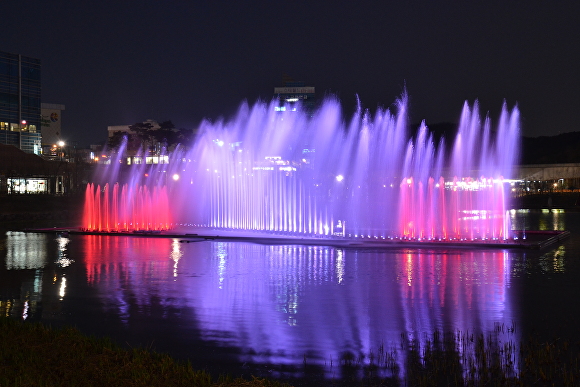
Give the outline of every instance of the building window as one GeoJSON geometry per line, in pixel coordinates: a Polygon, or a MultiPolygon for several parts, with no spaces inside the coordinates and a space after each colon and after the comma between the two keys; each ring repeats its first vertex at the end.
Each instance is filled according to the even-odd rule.
{"type": "Polygon", "coordinates": [[[8,194],[41,194],[48,193],[48,186],[47,179],[29,178],[31,179],[21,178],[8,178],[7,181],[8,194]]]}

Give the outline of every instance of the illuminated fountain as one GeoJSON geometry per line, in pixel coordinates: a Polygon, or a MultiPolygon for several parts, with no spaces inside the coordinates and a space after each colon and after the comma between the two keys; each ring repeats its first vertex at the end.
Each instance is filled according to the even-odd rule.
{"type": "Polygon", "coordinates": [[[171,225],[171,217],[166,189],[165,187],[158,188],[154,187],[152,193],[146,185],[129,187],[126,183],[120,189],[117,182],[110,191],[109,184],[101,185],[88,184],[85,194],[84,216],[83,223],[86,230],[110,232],[137,231],[160,231],[169,229],[171,225]]]}
{"type": "Polygon", "coordinates": [[[84,226],[87,230],[131,229],[120,215],[130,213],[138,217],[142,207],[119,204],[133,195],[149,189],[163,192],[162,199],[151,199],[150,217],[139,223],[164,225],[159,227],[188,227],[304,237],[424,240],[505,240],[512,236],[509,221],[508,182],[519,154],[519,112],[504,105],[497,125],[493,129],[489,118],[481,119],[478,104],[464,105],[458,130],[451,149],[446,149],[444,139],[436,140],[423,122],[415,133],[410,132],[407,116],[407,95],[403,96],[396,104],[396,114],[380,109],[373,115],[361,109],[346,123],[338,100],[327,98],[312,118],[298,109],[276,110],[276,100],[271,103],[242,104],[231,121],[202,122],[197,140],[166,155],[167,163],[124,166],[121,158],[112,161],[96,180],[102,186],[115,187],[116,182],[126,183],[128,188],[88,189],[86,219],[84,226]]]}

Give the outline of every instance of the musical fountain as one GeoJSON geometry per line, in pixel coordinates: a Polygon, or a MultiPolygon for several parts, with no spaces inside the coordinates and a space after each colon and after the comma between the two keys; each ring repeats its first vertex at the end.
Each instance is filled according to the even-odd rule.
{"type": "Polygon", "coordinates": [[[87,187],[82,232],[98,232],[167,233],[176,235],[219,235],[226,237],[249,237],[312,240],[337,243],[347,241],[414,243],[521,244],[522,235],[511,229],[509,191],[519,157],[520,139],[519,111],[504,104],[497,124],[494,128],[489,117],[481,119],[478,103],[464,104],[455,138],[447,146],[444,138],[437,139],[424,122],[414,132],[408,128],[408,95],[404,94],[396,103],[396,113],[379,108],[374,115],[359,108],[350,121],[344,120],[340,104],[335,98],[327,98],[312,117],[301,111],[297,104],[281,112],[275,100],[270,103],[242,104],[232,120],[202,121],[195,143],[182,145],[158,158],[156,164],[126,165],[123,146],[87,187]]]}

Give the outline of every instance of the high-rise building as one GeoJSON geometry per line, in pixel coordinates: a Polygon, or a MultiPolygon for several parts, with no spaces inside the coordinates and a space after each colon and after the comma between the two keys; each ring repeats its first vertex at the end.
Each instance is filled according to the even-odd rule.
{"type": "Polygon", "coordinates": [[[65,105],[50,103],[41,103],[41,122],[42,126],[41,131],[43,148],[53,146],[53,145],[65,140],[62,133],[62,113],[65,109],[65,105]]]}
{"type": "Polygon", "coordinates": [[[31,58],[18,54],[13,54],[0,51],[0,144],[13,145],[28,153],[41,154],[41,66],[40,59],[31,58]]]}

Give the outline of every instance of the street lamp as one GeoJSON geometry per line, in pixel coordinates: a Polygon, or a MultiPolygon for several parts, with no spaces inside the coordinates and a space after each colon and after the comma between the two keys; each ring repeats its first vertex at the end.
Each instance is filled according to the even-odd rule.
{"type": "Polygon", "coordinates": [[[65,145],[66,145],[64,141],[61,140],[56,143],[58,144],[55,144],[55,148],[59,147],[58,148],[58,154],[57,154],[60,160],[62,160],[64,156],[64,151],[63,149],[65,145]]]}

